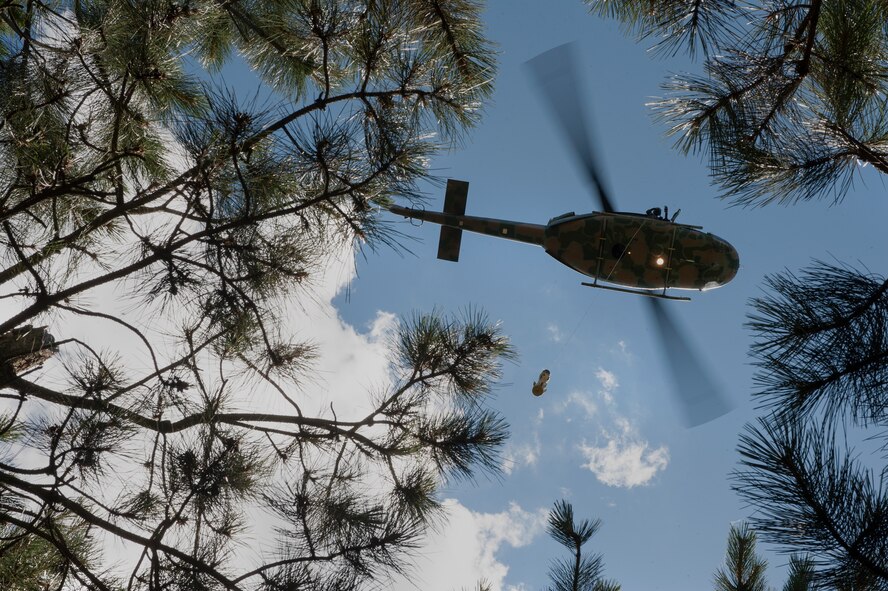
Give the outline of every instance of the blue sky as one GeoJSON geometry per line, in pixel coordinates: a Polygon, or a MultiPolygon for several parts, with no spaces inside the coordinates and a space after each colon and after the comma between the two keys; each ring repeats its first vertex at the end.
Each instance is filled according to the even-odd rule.
{"type": "MultiPolygon", "coordinates": [[[[449,485],[444,493],[477,516],[521,516],[527,528],[520,540],[497,539],[493,559],[509,569],[494,581],[504,588],[542,589],[549,561],[561,550],[540,531],[537,517],[559,497],[573,502],[577,515],[602,518],[603,526],[588,547],[604,556],[606,574],[629,590],[664,591],[711,588],[713,571],[722,563],[729,524],[751,515],[731,490],[728,475],[737,465],[736,442],[743,425],[757,416],[751,400],[753,369],[747,356],[750,335],[744,327],[748,299],[761,294],[763,276],[787,269],[797,270],[816,259],[879,267],[888,216],[883,181],[866,168],[842,205],[819,201],[788,207],[738,209],[718,199],[702,157],[679,155],[646,107],[669,72],[700,67],[681,58],[661,60],[620,32],[618,24],[591,16],[579,0],[493,0],[485,13],[487,33],[500,50],[496,91],[483,120],[461,148],[432,160],[434,174],[470,181],[467,214],[541,223],[566,211],[584,212],[597,208],[577,168],[521,68],[525,61],[561,43],[577,41],[600,160],[619,210],[638,211],[665,205],[682,211],[680,222],[699,225],[731,242],[741,254],[741,268],[736,280],[722,289],[694,295],[692,302],[670,305],[736,406],[731,414],[695,429],[685,429],[672,401],[670,380],[645,307],[638,297],[580,287],[583,278],[552,259],[540,248],[465,233],[459,264],[436,260],[438,228],[430,223],[417,227],[388,215],[398,230],[417,240],[404,243],[413,254],[383,250],[358,256],[357,277],[333,301],[340,318],[361,333],[368,332],[381,311],[401,315],[434,309],[456,312],[468,305],[480,307],[503,326],[521,357],[507,367],[493,404],[513,426],[505,477],[449,485]],[[547,394],[532,398],[529,386],[544,367],[553,372],[547,394]]],[[[781,587],[785,557],[769,553],[771,586],[781,587]]],[[[429,209],[443,206],[443,190],[429,187],[429,209]]],[[[444,543],[429,556],[452,547],[444,543]]]]}

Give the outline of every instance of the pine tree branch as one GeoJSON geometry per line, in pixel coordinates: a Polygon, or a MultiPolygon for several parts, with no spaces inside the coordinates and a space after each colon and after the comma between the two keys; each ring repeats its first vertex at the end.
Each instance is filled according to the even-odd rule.
{"type": "MultiPolygon", "coordinates": [[[[40,252],[30,255],[26,262],[33,266],[40,264],[81,239],[102,228],[111,222],[124,217],[181,187],[197,182],[203,170],[211,169],[231,155],[227,153],[215,160],[206,158],[160,187],[154,187],[129,201],[115,206],[100,214],[88,223],[49,243],[40,252]]],[[[434,90],[419,88],[403,88],[381,91],[358,91],[322,99],[292,112],[239,144],[238,153],[246,153],[264,139],[305,115],[337,103],[351,100],[407,98],[422,100],[433,98],[450,106],[458,108],[456,101],[436,94],[434,90]]],[[[294,208],[284,208],[277,211],[230,222],[220,229],[225,230],[299,212],[344,192],[334,191],[326,197],[314,199],[294,208]]],[[[7,282],[26,271],[25,260],[0,272],[0,284],[7,282]]],[[[32,206],[41,202],[45,195],[27,202],[32,206]]],[[[22,314],[17,322],[22,323],[33,311],[22,314]]],[[[200,237],[218,233],[213,230],[205,230],[200,237]]],[[[9,212],[0,212],[0,221],[9,217],[9,212]]],[[[26,207],[17,207],[15,211],[25,211],[26,207]]],[[[0,327],[0,334],[6,329],[5,324],[0,327]]],[[[376,170],[373,176],[378,176],[382,171],[376,170]]],[[[99,285],[91,283],[86,289],[99,285]]],[[[388,166],[395,162],[392,158],[388,166]]],[[[372,180],[372,176],[364,181],[372,180]]]]}
{"type": "Polygon", "coordinates": [[[830,130],[839,134],[854,148],[853,155],[862,161],[871,164],[878,170],[884,174],[888,174],[888,155],[880,153],[875,150],[849,133],[844,127],[831,123],[828,127],[830,130]]]}
{"type": "Polygon", "coordinates": [[[856,543],[850,542],[843,536],[831,513],[823,505],[810,485],[806,472],[795,461],[795,457],[788,458],[785,467],[791,475],[798,488],[805,505],[813,510],[818,519],[819,524],[826,530],[834,541],[846,554],[850,559],[863,566],[870,572],[878,576],[884,580],[888,580],[888,566],[874,562],[870,556],[861,552],[856,543]]]}
{"type": "MultiPolygon", "coordinates": [[[[36,536],[47,541],[68,561],[74,565],[78,572],[83,573],[96,588],[101,591],[115,591],[112,587],[103,582],[88,566],[82,562],[75,552],[68,547],[57,529],[53,528],[48,532],[30,522],[25,521],[15,518],[12,514],[5,511],[0,511],[0,522],[5,522],[18,527],[29,534],[36,536]]],[[[0,555],[3,555],[2,548],[0,548],[0,555]]]]}
{"type": "Polygon", "coordinates": [[[0,471],[0,484],[25,492],[39,499],[46,505],[62,507],[86,522],[98,527],[120,538],[163,553],[175,558],[192,567],[210,576],[225,588],[234,591],[241,591],[240,587],[233,581],[210,565],[156,539],[146,538],[99,517],[78,503],[69,499],[55,490],[30,483],[0,471]]]}
{"type": "Polygon", "coordinates": [[[333,421],[326,419],[268,413],[226,412],[215,412],[211,414],[204,412],[194,413],[174,421],[146,417],[128,409],[101,399],[75,396],[61,393],[17,377],[7,378],[6,387],[12,388],[26,395],[34,396],[43,400],[69,408],[88,410],[105,413],[125,420],[140,427],[162,434],[170,434],[180,432],[200,425],[221,424],[239,425],[246,423],[263,423],[288,424],[316,428],[328,432],[331,437],[339,436],[353,438],[378,452],[391,451],[356,432],[359,428],[372,425],[374,421],[333,421]]]}
{"type": "Polygon", "coordinates": [[[863,535],[868,529],[859,527],[869,519],[877,522],[884,528],[884,515],[873,510],[884,506],[885,500],[872,489],[872,476],[863,475],[849,457],[840,465],[831,440],[831,426],[825,425],[818,430],[805,426],[797,416],[784,421],[773,416],[768,419],[759,419],[759,428],[748,425],[739,447],[744,470],[735,472],[732,478],[737,482],[733,487],[745,500],[762,507],[754,518],[760,531],[774,542],[785,543],[811,551],[814,555],[831,558],[840,567],[857,564],[884,581],[888,579],[888,567],[876,560],[884,554],[885,540],[877,538],[881,545],[875,548],[870,545],[871,554],[864,551],[863,535]]]}
{"type": "Polygon", "coordinates": [[[392,533],[363,544],[359,544],[343,547],[336,551],[324,554],[311,553],[310,555],[283,559],[265,564],[234,579],[233,582],[239,583],[253,577],[261,575],[267,571],[289,565],[318,561],[323,562],[330,562],[340,558],[345,557],[368,550],[374,550],[399,541],[401,537],[396,533],[392,533]]]}

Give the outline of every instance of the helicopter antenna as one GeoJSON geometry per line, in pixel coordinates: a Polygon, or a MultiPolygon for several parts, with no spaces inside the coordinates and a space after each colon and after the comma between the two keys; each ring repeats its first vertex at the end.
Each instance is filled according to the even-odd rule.
{"type": "Polygon", "coordinates": [[[557,123],[562,133],[566,138],[598,196],[602,209],[609,214],[615,210],[596,165],[590,132],[591,127],[587,120],[581,99],[578,70],[576,63],[574,44],[570,43],[554,48],[526,62],[526,66],[557,123]]]}

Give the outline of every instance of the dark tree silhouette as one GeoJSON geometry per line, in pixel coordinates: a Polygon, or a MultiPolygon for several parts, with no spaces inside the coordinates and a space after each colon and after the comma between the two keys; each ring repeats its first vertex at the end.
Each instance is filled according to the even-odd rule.
{"type": "Polygon", "coordinates": [[[423,314],[403,322],[391,338],[392,384],[370,394],[367,412],[355,419],[333,406],[318,412],[310,380],[314,350],[287,321],[289,310],[311,296],[311,283],[341,246],[391,244],[397,237],[378,218],[378,211],[398,198],[416,204],[430,155],[454,143],[475,123],[492,86],[495,60],[479,24],[479,5],[472,0],[322,1],[105,0],[30,1],[0,5],[0,305],[0,522],[0,577],[27,563],[20,588],[161,589],[335,589],[361,587],[399,571],[435,516],[441,479],[470,477],[479,469],[494,470],[507,426],[483,402],[510,347],[495,325],[473,311],[458,319],[423,314]],[[247,65],[258,90],[227,87],[223,69],[247,65]]]}

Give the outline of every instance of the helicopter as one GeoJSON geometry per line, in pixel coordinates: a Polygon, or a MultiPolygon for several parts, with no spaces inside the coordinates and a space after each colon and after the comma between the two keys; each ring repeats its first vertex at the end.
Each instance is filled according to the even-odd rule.
{"type": "MultiPolygon", "coordinates": [[[[730,243],[695,226],[677,223],[678,210],[670,219],[667,208],[652,208],[643,213],[618,212],[597,168],[580,91],[573,44],[566,44],[550,50],[528,61],[527,66],[557,124],[585,173],[601,210],[585,214],[567,213],[553,218],[545,225],[464,215],[469,187],[466,181],[448,180],[443,211],[438,212],[392,205],[387,208],[395,215],[441,224],[438,259],[458,261],[463,230],[542,246],[549,255],[576,271],[593,278],[593,282],[581,282],[586,286],[646,296],[674,384],[674,391],[688,427],[706,423],[730,411],[732,406],[718,388],[663,300],[688,301],[689,297],[670,295],[669,289],[705,291],[723,286],[734,278],[739,268],[739,254],[730,243]]],[[[550,373],[546,369],[534,386],[533,394],[539,397],[545,390],[550,373]]]]}
{"type": "Polygon", "coordinates": [[[688,301],[689,297],[668,295],[666,289],[707,290],[723,286],[734,278],[740,265],[736,248],[713,234],[701,232],[701,227],[675,223],[678,212],[668,219],[668,209],[652,208],[643,214],[613,211],[609,206],[604,211],[578,215],[572,211],[553,218],[545,225],[464,215],[468,190],[468,182],[448,179],[443,212],[426,211],[393,205],[388,208],[395,215],[441,224],[438,259],[458,262],[463,230],[542,246],[549,255],[571,268],[594,279],[593,283],[585,282],[581,285],[667,299],[688,301]]]}

